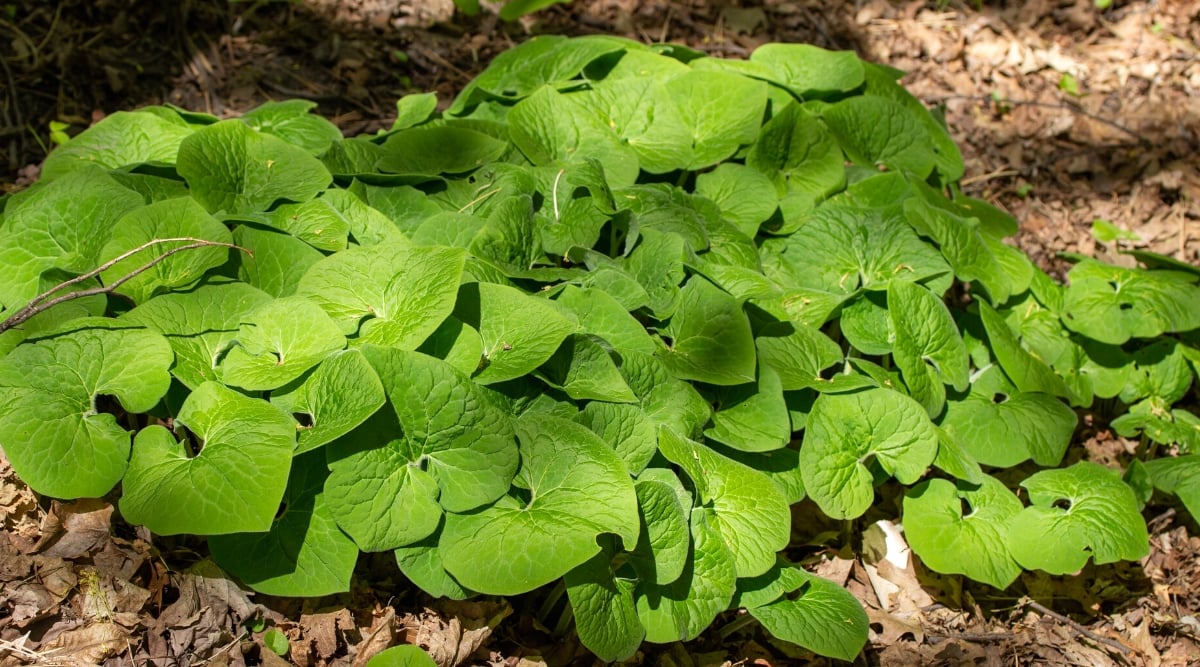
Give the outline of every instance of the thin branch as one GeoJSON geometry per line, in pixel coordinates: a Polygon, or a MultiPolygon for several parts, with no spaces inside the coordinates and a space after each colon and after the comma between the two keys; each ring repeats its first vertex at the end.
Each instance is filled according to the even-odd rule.
{"type": "Polygon", "coordinates": [[[1031,599],[1026,598],[1022,601],[1024,605],[1042,614],[1050,617],[1069,626],[1076,632],[1090,639],[1120,652],[1124,656],[1128,656],[1133,650],[1115,640],[1096,634],[1072,619],[1064,615],[1054,611],[1031,599]]]}
{"type": "Polygon", "coordinates": [[[1141,146],[1148,146],[1153,143],[1146,137],[1132,129],[1118,122],[1090,112],[1078,105],[1067,102],[1045,102],[1033,100],[1020,100],[1005,98],[998,101],[987,95],[950,94],[952,95],[932,96],[925,99],[932,102],[942,102],[957,99],[989,102],[997,102],[1011,106],[1029,106],[1058,109],[1064,109],[1106,125],[1135,138],[1141,146]]]}
{"type": "Polygon", "coordinates": [[[174,254],[187,250],[205,247],[222,247],[239,250],[253,256],[250,250],[233,244],[190,237],[181,237],[166,239],[154,239],[124,253],[102,264],[93,270],[62,282],[36,297],[6,320],[0,323],[0,334],[15,327],[37,315],[63,302],[96,295],[112,293],[123,284],[152,268],[174,254]],[[161,243],[188,241],[188,244],[172,248],[122,277],[105,286],[75,291],[54,298],[50,297],[61,290],[94,277],[122,261],[142,251],[161,243]]]}

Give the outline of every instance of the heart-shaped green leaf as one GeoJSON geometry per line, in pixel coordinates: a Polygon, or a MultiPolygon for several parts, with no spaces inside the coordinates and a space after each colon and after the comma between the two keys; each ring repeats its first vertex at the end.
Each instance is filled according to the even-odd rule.
{"type": "Polygon", "coordinates": [[[203,284],[191,290],[160,295],[126,313],[119,319],[157,330],[165,336],[175,354],[175,362],[170,372],[187,387],[194,390],[206,381],[218,379],[217,362],[238,334],[239,325],[250,312],[271,300],[269,295],[244,283],[234,282],[214,282],[203,284]]]}
{"type": "Polygon", "coordinates": [[[229,349],[220,365],[221,378],[227,384],[249,390],[275,389],[293,381],[333,352],[345,347],[345,339],[336,325],[316,303],[304,297],[290,296],[266,302],[248,313],[240,327],[233,347],[229,349]]]}
{"type": "Polygon", "coordinates": [[[619,535],[628,548],[637,543],[639,521],[636,495],[626,467],[608,445],[583,426],[547,414],[528,413],[515,424],[521,448],[521,467],[514,481],[515,492],[476,512],[448,515],[440,543],[445,568],[467,588],[488,594],[509,595],[526,592],[554,580],[593,557],[600,550],[595,537],[609,532],[619,535]]]}
{"type": "Polygon", "coordinates": [[[1054,396],[1038,392],[1021,392],[1008,381],[998,367],[991,367],[976,378],[968,395],[959,400],[950,402],[940,424],[948,436],[980,463],[998,467],[1010,467],[1031,458],[1042,466],[1057,466],[1065,453],[1077,424],[1076,413],[1054,396]]]}
{"type": "MultiPolygon", "coordinates": [[[[113,259],[127,252],[143,246],[154,239],[186,238],[228,244],[232,242],[232,236],[226,227],[214,219],[193,198],[185,197],[158,202],[130,211],[113,226],[110,239],[99,254],[102,261],[113,259]]],[[[195,245],[195,240],[156,244],[130,258],[120,261],[100,274],[101,280],[107,284],[130,274],[153,259],[174,252],[169,257],[138,273],[119,287],[118,292],[128,296],[136,303],[143,303],[157,292],[187,286],[196,282],[208,271],[224,264],[228,259],[230,250],[225,247],[194,247],[184,250],[175,250],[184,246],[195,245]]]]}
{"type": "Polygon", "coordinates": [[[108,493],[125,474],[130,452],[130,435],[100,401],[104,397],[115,397],[124,411],[134,414],[150,410],[166,392],[171,379],[167,372],[173,356],[167,341],[156,332],[130,329],[89,328],[21,345],[0,360],[0,445],[20,478],[38,493],[59,498],[99,497],[108,493]]]}
{"type": "Polygon", "coordinates": [[[1091,462],[1080,462],[1068,468],[1040,471],[1020,482],[1027,491],[1032,505],[1015,515],[1008,525],[1009,549],[1018,563],[1027,569],[1040,569],[1052,574],[1065,574],[1079,570],[1092,558],[1097,565],[1123,560],[1136,560],[1148,554],[1149,546],[1146,525],[1139,512],[1137,500],[1131,488],[1123,482],[1117,472],[1091,462]]]}
{"type": "Polygon", "coordinates": [[[237,214],[265,211],[278,200],[301,202],[311,199],[328,186],[332,178],[324,166],[307,151],[272,135],[256,132],[238,119],[228,119],[199,129],[181,141],[175,169],[188,181],[192,196],[210,212],[237,214]]]}
{"type": "Polygon", "coordinates": [[[339,442],[332,445],[329,452],[331,474],[326,486],[329,506],[339,524],[365,551],[381,551],[409,545],[435,532],[444,510],[465,512],[495,500],[507,491],[517,465],[517,450],[509,417],[492,396],[446,363],[419,353],[369,346],[362,351],[376,371],[389,398],[390,407],[339,442]]]}
{"type": "Polygon", "coordinates": [[[272,393],[270,401],[285,412],[299,418],[297,454],[322,446],[348,433],[362,423],[386,402],[384,387],[370,364],[358,350],[339,351],[326,358],[299,384],[272,393]]]}
{"type": "Polygon", "coordinates": [[[942,479],[933,479],[913,487],[905,496],[903,510],[905,534],[912,549],[928,567],[935,571],[950,574],[962,574],[1000,589],[1007,588],[1020,573],[1021,569],[1008,550],[1008,526],[1010,519],[1023,509],[1021,502],[998,480],[990,476],[982,476],[982,485],[973,485],[960,481],[956,484],[942,479]]]}
{"type": "Polygon", "coordinates": [[[205,382],[188,396],[173,423],[187,429],[182,442],[169,429],[155,424],[140,431],[135,440],[120,504],[122,515],[131,523],[144,525],[155,533],[166,535],[177,534],[212,535],[269,531],[286,488],[295,444],[295,429],[291,418],[266,402],[243,395],[214,382],[205,382]],[[202,442],[199,446],[189,441],[192,435],[202,442]]]}
{"type": "Polygon", "coordinates": [[[666,333],[671,339],[670,349],[662,357],[663,361],[676,377],[721,385],[735,385],[755,381],[755,349],[749,321],[736,299],[700,276],[693,276],[682,289],[679,306],[669,322],[666,333]]]}
{"type": "Polygon", "coordinates": [[[787,544],[789,538],[790,516],[787,504],[778,488],[762,473],[725,457],[698,443],[681,437],[668,428],[660,428],[659,447],[663,456],[683,469],[692,481],[702,502],[711,514],[709,520],[728,545],[738,577],[755,576],[767,570],[775,562],[775,554],[787,544]]]}
{"type": "Polygon", "coordinates": [[[904,484],[914,483],[933,461],[938,449],[937,433],[921,405],[909,397],[889,389],[868,389],[850,394],[821,394],[813,404],[800,453],[800,461],[805,487],[810,497],[831,517],[847,519],[860,516],[871,506],[874,496],[873,474],[866,464],[872,461],[904,484]]]}
{"type": "Polygon", "coordinates": [[[867,614],[854,596],[836,583],[796,568],[796,573],[801,575],[799,584],[790,584],[785,596],[760,606],[749,607],[747,611],[775,637],[801,646],[818,654],[848,661],[854,660],[865,644],[869,633],[867,614]]]}
{"type": "Polygon", "coordinates": [[[627,659],[638,650],[646,634],[638,616],[634,601],[635,580],[617,575],[612,568],[612,548],[603,549],[590,559],[564,575],[564,581],[580,641],[602,661],[619,661],[627,659]]]}
{"type": "Polygon", "coordinates": [[[1130,269],[1108,265],[1092,260],[1083,260],[1068,272],[1069,285],[1066,290],[1063,308],[1063,323],[1070,329],[1103,343],[1121,345],[1131,338],[1152,338],[1166,332],[1188,331],[1200,327],[1200,289],[1193,274],[1179,271],[1130,269]]]}
{"type": "Polygon", "coordinates": [[[320,596],[349,591],[353,569],[359,552],[353,541],[340,530],[330,514],[322,489],[327,473],[324,456],[316,453],[294,459],[287,487],[282,497],[280,510],[268,532],[242,533],[209,537],[209,544],[216,562],[259,592],[279,596],[320,596]]]}
{"type": "Polygon", "coordinates": [[[88,165],[95,165],[111,169],[154,162],[173,163],[182,140],[194,131],[183,120],[167,109],[151,107],[135,111],[118,111],[107,116],[63,145],[55,148],[42,164],[40,176],[43,181],[53,180],[88,165]]]}

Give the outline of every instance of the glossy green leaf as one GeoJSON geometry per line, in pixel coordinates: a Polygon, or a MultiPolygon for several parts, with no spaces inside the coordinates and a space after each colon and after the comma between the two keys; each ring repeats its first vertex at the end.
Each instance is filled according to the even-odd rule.
{"type": "Polygon", "coordinates": [[[526,592],[556,579],[593,557],[600,550],[595,537],[608,533],[617,534],[628,548],[636,544],[638,535],[637,499],[626,466],[606,443],[583,426],[553,416],[533,413],[520,418],[516,425],[521,451],[521,466],[514,481],[517,492],[471,514],[448,514],[440,545],[446,569],[467,588],[488,594],[509,595],[526,592]]]}
{"type": "Polygon", "coordinates": [[[543,87],[513,107],[508,116],[513,142],[533,164],[540,166],[569,162],[583,158],[593,158],[606,165],[606,174],[612,187],[630,186],[635,180],[638,172],[638,159],[632,148],[620,141],[610,128],[578,102],[550,87],[543,87]]]}
{"type": "Polygon", "coordinates": [[[950,402],[940,424],[948,436],[980,463],[998,467],[1010,467],[1031,458],[1041,466],[1054,466],[1059,464],[1069,445],[1077,423],[1076,413],[1056,397],[1040,392],[1022,392],[1007,380],[997,367],[991,367],[976,378],[968,395],[960,400],[950,402]]]}
{"type": "Polygon", "coordinates": [[[674,112],[661,122],[678,123],[684,128],[684,135],[690,137],[690,145],[685,149],[686,161],[675,167],[694,170],[710,166],[731,156],[739,147],[754,142],[765,110],[767,95],[767,84],[729,73],[692,70],[671,78],[661,88],[661,95],[674,104],[674,112]]]}
{"type": "MultiPolygon", "coordinates": [[[[843,154],[834,137],[807,107],[794,103],[786,106],[765,123],[747,155],[746,164],[770,177],[775,183],[779,194],[789,193],[806,195],[807,201],[806,214],[822,199],[845,187],[846,179],[843,154]]],[[[789,214],[792,208],[781,200],[786,230],[792,231],[799,226],[799,221],[789,214]]]]}
{"type": "Polygon", "coordinates": [[[1136,497],[1117,472],[1091,462],[1080,462],[1068,468],[1041,471],[1022,481],[1032,503],[1013,518],[1008,525],[1009,549],[1018,563],[1028,569],[1040,569],[1052,574],[1067,574],[1081,569],[1091,557],[1097,565],[1123,560],[1137,560],[1149,553],[1149,541],[1145,523],[1140,514],[1136,497]]]}
{"type": "Polygon", "coordinates": [[[841,350],[835,342],[816,328],[805,324],[785,322],[766,326],[759,331],[755,343],[759,360],[763,366],[769,367],[778,373],[784,390],[796,390],[820,385],[821,372],[834,364],[842,358],[841,350]]]}
{"type": "Polygon", "coordinates": [[[848,296],[859,289],[884,290],[892,280],[923,281],[941,275],[949,275],[950,270],[940,253],[920,240],[911,228],[899,222],[894,215],[882,212],[831,204],[818,208],[807,222],[794,234],[785,238],[767,240],[762,243],[764,268],[770,278],[769,262],[778,261],[779,276],[774,278],[782,284],[800,286],[848,296]]]}
{"type": "Polygon", "coordinates": [[[657,426],[641,407],[627,404],[592,401],[573,417],[575,421],[584,425],[598,435],[613,448],[624,462],[632,474],[638,474],[644,469],[657,451],[657,426]]]}
{"type": "Polygon", "coordinates": [[[706,515],[704,509],[691,512],[690,531],[692,536],[689,557],[682,575],[670,584],[660,585],[644,580],[640,582],[636,594],[636,605],[639,616],[646,630],[646,640],[655,643],[665,643],[688,640],[697,637],[723,611],[728,607],[735,590],[737,576],[732,554],[718,527],[706,515]]]}
{"type": "Polygon", "coordinates": [[[426,593],[435,597],[444,597],[456,600],[465,599],[473,595],[454,580],[444,568],[440,551],[437,546],[441,532],[436,532],[429,537],[407,546],[396,549],[394,553],[399,568],[409,580],[426,593]]]}
{"type": "Polygon", "coordinates": [[[315,264],[300,281],[295,292],[314,300],[337,322],[343,333],[359,332],[359,342],[413,350],[433,333],[454,308],[465,263],[465,253],[460,249],[435,246],[419,247],[403,242],[393,242],[337,253],[315,264]]]}
{"type": "Polygon", "coordinates": [[[266,230],[246,225],[240,225],[234,230],[233,237],[234,243],[250,252],[239,253],[238,274],[239,279],[275,297],[289,296],[295,293],[301,279],[311,266],[325,256],[310,245],[291,235],[271,230],[266,230]]]}
{"type": "Polygon", "coordinates": [[[736,299],[703,278],[693,276],[681,291],[680,304],[667,326],[666,334],[672,340],[669,349],[662,357],[665,364],[676,377],[719,385],[735,385],[753,381],[755,377],[755,348],[749,322],[736,299]]]}
{"type": "Polygon", "coordinates": [[[718,454],[708,447],[682,437],[665,427],[659,434],[659,448],[663,455],[684,470],[696,488],[700,500],[711,512],[709,520],[729,547],[738,577],[755,576],[766,571],[775,562],[775,554],[787,544],[790,533],[790,516],[786,502],[776,486],[762,473],[718,454]]]}
{"type": "Polygon", "coordinates": [[[775,637],[801,646],[818,654],[848,661],[854,660],[865,644],[869,633],[868,618],[860,603],[851,593],[833,582],[802,570],[796,570],[803,576],[803,582],[784,597],[760,606],[750,607],[747,611],[775,637]]]}
{"type": "Polygon", "coordinates": [[[860,165],[910,173],[922,180],[933,170],[936,156],[933,149],[933,140],[919,116],[903,105],[887,98],[864,96],[844,99],[823,110],[821,116],[837,139],[849,159],[860,165]]]}
{"type": "Polygon", "coordinates": [[[143,111],[119,111],[109,115],[65,144],[53,150],[42,165],[40,175],[43,181],[53,180],[87,165],[96,165],[109,169],[154,162],[173,163],[182,140],[193,132],[192,128],[182,121],[174,122],[160,115],[143,111]]]}
{"type": "Polygon", "coordinates": [[[362,351],[379,376],[392,409],[367,423],[365,428],[330,446],[330,476],[326,489],[331,510],[340,525],[364,551],[381,551],[411,544],[435,532],[444,510],[464,512],[494,501],[506,492],[517,466],[517,450],[509,417],[493,397],[446,363],[419,353],[386,348],[366,347],[362,351]]]}
{"type": "MultiPolygon", "coordinates": [[[[926,129],[931,137],[934,156],[934,163],[943,183],[959,181],[964,173],[964,164],[960,150],[946,128],[945,123],[928,110],[924,104],[896,81],[904,74],[890,67],[863,62],[866,85],[865,94],[886,98],[898,103],[916,117],[926,129]]],[[[1015,219],[1010,231],[1000,236],[1007,236],[1016,233],[1015,219]]]]}
{"type": "Polygon", "coordinates": [[[269,215],[264,217],[265,221],[273,227],[287,233],[319,250],[335,252],[346,248],[351,227],[349,222],[327,199],[321,198],[297,204],[285,204],[277,207],[269,215]]]}
{"type": "Polygon", "coordinates": [[[540,369],[541,375],[551,386],[561,389],[571,398],[577,400],[598,400],[614,402],[633,402],[637,400],[617,368],[614,356],[597,337],[579,334],[573,334],[564,340],[561,346],[540,369]]]}
{"type": "Polygon", "coordinates": [[[391,129],[396,130],[406,129],[421,124],[430,118],[437,108],[437,94],[432,92],[425,93],[414,93],[405,95],[396,101],[397,113],[396,118],[391,129]]]}
{"type": "Polygon", "coordinates": [[[801,100],[838,93],[848,92],[860,86],[864,79],[863,64],[853,51],[830,51],[812,45],[771,43],[760,46],[751,54],[750,62],[763,65],[773,73],[772,80],[784,87],[796,97],[801,100]]]}
{"type": "Polygon", "coordinates": [[[222,382],[249,390],[276,389],[294,380],[332,353],[345,347],[345,339],[336,325],[317,304],[304,297],[290,296],[267,302],[257,307],[245,316],[232,346],[226,353],[219,366],[222,382]]]}
{"type": "Polygon", "coordinates": [[[272,392],[270,402],[285,412],[299,418],[296,454],[311,450],[340,438],[361,424],[385,403],[386,398],[383,386],[370,364],[358,350],[346,350],[333,353],[299,384],[272,392]]]}
{"type": "Polygon", "coordinates": [[[778,373],[768,366],[760,366],[756,383],[719,388],[712,393],[718,407],[712,417],[713,427],[705,429],[704,436],[737,450],[759,452],[774,450],[786,446],[790,440],[792,431],[782,384],[778,373]]]}
{"type": "Polygon", "coordinates": [[[502,156],[508,149],[508,144],[484,133],[462,127],[448,125],[414,128],[400,131],[390,135],[383,144],[377,167],[382,171],[391,173],[436,175],[441,174],[458,174],[471,171],[502,156]]]}
{"type": "Polygon", "coordinates": [[[1063,322],[1067,328],[1103,343],[1121,345],[1131,338],[1152,338],[1164,333],[1186,331],[1200,327],[1200,289],[1193,274],[1178,271],[1130,269],[1103,264],[1092,260],[1084,260],[1073,267],[1067,276],[1069,284],[1065,292],[1063,322]]]}
{"type": "Polygon", "coordinates": [[[119,287],[117,291],[129,297],[136,303],[143,303],[156,293],[194,284],[208,271],[224,264],[228,259],[230,248],[216,246],[196,247],[196,240],[227,244],[233,240],[227,228],[213,218],[192,198],[186,197],[154,203],[131,211],[122,217],[109,231],[110,239],[100,252],[99,261],[108,261],[157,239],[189,238],[189,240],[155,244],[143,251],[117,263],[99,275],[106,285],[127,276],[154,259],[171,253],[169,257],[138,273],[119,287]]]}
{"type": "Polygon", "coordinates": [[[913,484],[934,460],[938,449],[937,432],[919,403],[895,391],[884,389],[868,389],[850,394],[820,394],[812,407],[800,452],[800,461],[805,487],[809,495],[828,516],[845,519],[861,516],[871,505],[874,499],[873,476],[866,464],[872,460],[886,472],[905,484],[913,484]]]}
{"type": "Polygon", "coordinates": [[[1151,478],[1154,487],[1164,492],[1176,495],[1194,519],[1200,515],[1200,455],[1193,454],[1188,456],[1166,457],[1145,462],[1145,466],[1151,478]]]}
{"type": "Polygon", "coordinates": [[[199,129],[181,141],[176,168],[189,184],[192,196],[210,212],[234,214],[263,211],[279,200],[302,202],[311,199],[327,187],[331,179],[328,170],[305,150],[274,136],[256,132],[237,119],[229,119],[199,129]]]}
{"type": "Polygon", "coordinates": [[[479,331],[483,342],[483,359],[481,369],[474,377],[478,383],[487,384],[510,380],[525,375],[547,361],[574,328],[573,324],[544,300],[531,296],[511,287],[489,283],[470,283],[461,286],[454,312],[456,317],[479,331]]]}
{"type": "Polygon", "coordinates": [[[943,301],[927,289],[914,283],[894,281],[888,287],[888,310],[895,335],[892,357],[902,373],[911,395],[919,401],[931,416],[940,415],[945,403],[945,384],[960,392],[967,389],[970,369],[967,351],[952,316],[943,301]]]}
{"type": "Polygon", "coordinates": [[[296,437],[292,419],[265,401],[245,396],[214,382],[206,382],[188,396],[174,421],[175,428],[187,430],[175,433],[160,425],[150,426],[137,433],[123,486],[124,492],[120,502],[121,514],[131,523],[144,525],[157,534],[217,535],[242,532],[269,531],[287,486],[296,437]],[[189,433],[203,444],[191,443],[189,433]]]}
{"type": "Polygon", "coordinates": [[[988,241],[977,219],[962,216],[948,209],[949,205],[940,195],[919,187],[918,191],[925,195],[906,199],[903,207],[906,220],[919,234],[936,242],[957,277],[963,281],[978,281],[985,287],[993,303],[1003,303],[1014,293],[1019,291],[1005,272],[1001,261],[988,241]]]}
{"type": "Polygon", "coordinates": [[[170,373],[193,391],[206,381],[218,380],[217,362],[237,337],[241,322],[255,309],[271,301],[269,295],[247,284],[235,282],[215,282],[203,284],[191,290],[160,295],[124,314],[120,320],[150,328],[163,334],[174,353],[175,362],[170,373]]]}
{"type": "Polygon", "coordinates": [[[1008,550],[1010,519],[1023,509],[1021,501],[998,480],[990,476],[983,476],[981,486],[960,481],[956,484],[942,479],[932,479],[913,487],[905,496],[903,508],[905,535],[911,548],[931,570],[948,574],[962,574],[1000,589],[1007,588],[1022,571],[1008,550]]]}
{"type": "Polygon", "coordinates": [[[166,392],[171,378],[167,373],[173,355],[165,339],[153,331],[125,329],[89,328],[21,345],[0,359],[0,446],[22,480],[38,493],[58,498],[101,497],[108,493],[125,474],[129,458],[131,435],[118,422],[111,409],[98,402],[101,397],[115,397],[124,411],[137,414],[151,409],[166,392]]]}
{"type": "Polygon", "coordinates": [[[316,453],[295,458],[278,514],[274,519],[269,531],[211,536],[208,541],[215,561],[223,568],[259,592],[270,595],[312,597],[350,591],[351,576],[360,550],[339,528],[331,515],[322,488],[328,473],[323,455],[316,453]]]}
{"type": "Polygon", "coordinates": [[[1017,388],[1023,392],[1041,392],[1068,399],[1073,395],[1062,379],[1043,362],[1021,347],[1010,327],[998,313],[985,302],[978,302],[980,315],[990,343],[992,352],[1008,377],[1017,388]]]}
{"type": "Polygon", "coordinates": [[[678,478],[674,480],[675,485],[649,477],[636,481],[635,487],[642,521],[639,542],[632,551],[631,560],[640,577],[659,585],[666,585],[681,577],[688,562],[691,541],[688,518],[692,510],[690,502],[685,507],[680,496],[678,478]]]}
{"type": "Polygon", "coordinates": [[[556,297],[554,302],[573,315],[583,332],[599,336],[617,352],[630,351],[652,354],[656,349],[653,340],[642,325],[615,299],[606,292],[596,288],[580,288],[568,284],[556,297]]]}
{"type": "MultiPolygon", "coordinates": [[[[640,242],[621,264],[643,289],[647,297],[644,303],[654,316],[664,320],[669,318],[678,306],[680,298],[679,286],[684,280],[683,256],[685,249],[685,240],[677,234],[666,233],[655,230],[643,230],[640,242]]],[[[625,305],[631,305],[618,298],[625,305]]]]}
{"type": "Polygon", "coordinates": [[[321,156],[333,143],[342,140],[341,131],[332,122],[310,112],[317,107],[317,103],[309,100],[294,99],[281,101],[269,101],[243,114],[240,119],[254,130],[279,137],[294,146],[298,146],[315,156],[321,156]]]}
{"type": "Polygon", "coordinates": [[[565,574],[564,581],[575,620],[576,629],[583,644],[602,661],[618,661],[630,658],[640,646],[645,636],[645,631],[638,617],[633,595],[636,582],[628,578],[622,578],[613,571],[611,549],[602,549],[598,554],[565,574]]]}
{"type": "Polygon", "coordinates": [[[0,277],[0,304],[8,314],[22,307],[43,290],[42,275],[55,269],[78,274],[91,270],[98,265],[101,249],[110,237],[113,226],[127,212],[143,205],[143,200],[138,194],[121,186],[101,169],[90,167],[73,171],[11,203],[4,209],[0,237],[0,266],[5,267],[0,277]]]}
{"type": "Polygon", "coordinates": [[[841,333],[854,348],[864,354],[879,356],[891,354],[893,349],[893,341],[896,335],[889,311],[885,292],[862,292],[846,303],[842,308],[839,321],[841,333]]]}
{"type": "Polygon", "coordinates": [[[697,176],[695,192],[699,195],[708,198],[718,205],[723,216],[745,234],[752,237],[757,233],[760,225],[773,215],[777,208],[777,193],[771,180],[761,172],[740,164],[727,162],[721,164],[715,169],[697,176]]]}
{"type": "Polygon", "coordinates": [[[479,92],[512,100],[522,99],[548,84],[559,84],[575,77],[590,62],[602,56],[626,48],[618,38],[599,36],[571,39],[556,35],[541,35],[526,41],[517,47],[505,51],[494,58],[486,70],[474,79],[462,92],[451,106],[447,113],[458,114],[480,99],[479,92]]]}

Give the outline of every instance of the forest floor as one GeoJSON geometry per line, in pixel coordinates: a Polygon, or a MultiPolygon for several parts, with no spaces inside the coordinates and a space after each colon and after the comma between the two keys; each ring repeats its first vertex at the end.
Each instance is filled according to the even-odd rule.
{"type": "MultiPolygon", "coordinates": [[[[435,90],[443,106],[499,52],[536,33],[623,35],[646,42],[675,41],[724,57],[743,57],[767,41],[803,42],[844,50],[906,70],[905,86],[930,105],[940,105],[968,164],[964,191],[1006,207],[1022,224],[1016,243],[1052,273],[1062,275],[1061,251],[1121,261],[1116,242],[1200,264],[1200,3],[1196,0],[1129,0],[1099,11],[1090,0],[1033,0],[998,2],[863,0],[840,3],[818,0],[639,2],[628,0],[577,0],[506,25],[490,9],[471,19],[454,13],[451,0],[306,0],[295,2],[193,0],[165,3],[131,0],[18,1],[0,5],[0,188],[13,191],[33,182],[49,145],[51,123],[65,123],[72,134],[112,112],[162,102],[230,117],[270,99],[309,98],[349,135],[389,127],[400,95],[435,90]],[[1091,231],[1098,220],[1128,232],[1126,240],[1102,242],[1091,231]]],[[[397,641],[422,644],[441,665],[527,666],[592,663],[577,641],[550,633],[554,620],[537,616],[545,591],[505,601],[440,602],[415,593],[387,558],[363,558],[353,593],[319,600],[285,600],[253,595],[222,579],[204,557],[203,543],[154,538],[113,518],[113,505],[98,500],[64,504],[37,498],[17,480],[0,453],[0,664],[243,664],[362,665],[370,655],[397,641]],[[283,659],[264,647],[264,629],[274,627],[290,640],[283,659]]],[[[820,573],[845,584],[865,604],[872,622],[871,640],[858,665],[1200,665],[1200,531],[1186,513],[1151,503],[1151,554],[1140,563],[1088,568],[1077,578],[1026,574],[1005,593],[925,572],[915,563],[905,569],[868,567],[848,553],[831,553],[820,573]]],[[[730,615],[690,644],[647,647],[632,662],[679,667],[826,664],[749,626],[729,626],[730,615]]],[[[1085,416],[1076,442],[1091,460],[1118,462],[1135,446],[1085,416]]],[[[801,525],[810,506],[795,509],[801,525]]]]}

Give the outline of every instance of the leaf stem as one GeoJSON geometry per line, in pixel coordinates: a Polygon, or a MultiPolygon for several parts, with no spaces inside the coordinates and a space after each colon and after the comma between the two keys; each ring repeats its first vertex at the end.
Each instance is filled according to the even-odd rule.
{"type": "Polygon", "coordinates": [[[223,247],[239,250],[253,257],[252,251],[234,244],[191,237],[178,237],[163,239],[154,239],[121,254],[91,270],[62,282],[35,297],[26,305],[0,324],[0,333],[16,327],[37,315],[63,302],[96,295],[112,293],[123,284],[152,268],[174,254],[186,250],[208,247],[223,247]],[[148,248],[167,242],[188,242],[188,244],[172,248],[106,286],[79,290],[52,298],[52,295],[66,288],[97,276],[104,271],[148,248]]]}
{"type": "Polygon", "coordinates": [[[740,610],[737,617],[732,621],[721,627],[717,632],[718,637],[723,641],[735,633],[757,621],[748,611],[740,610]]]}

